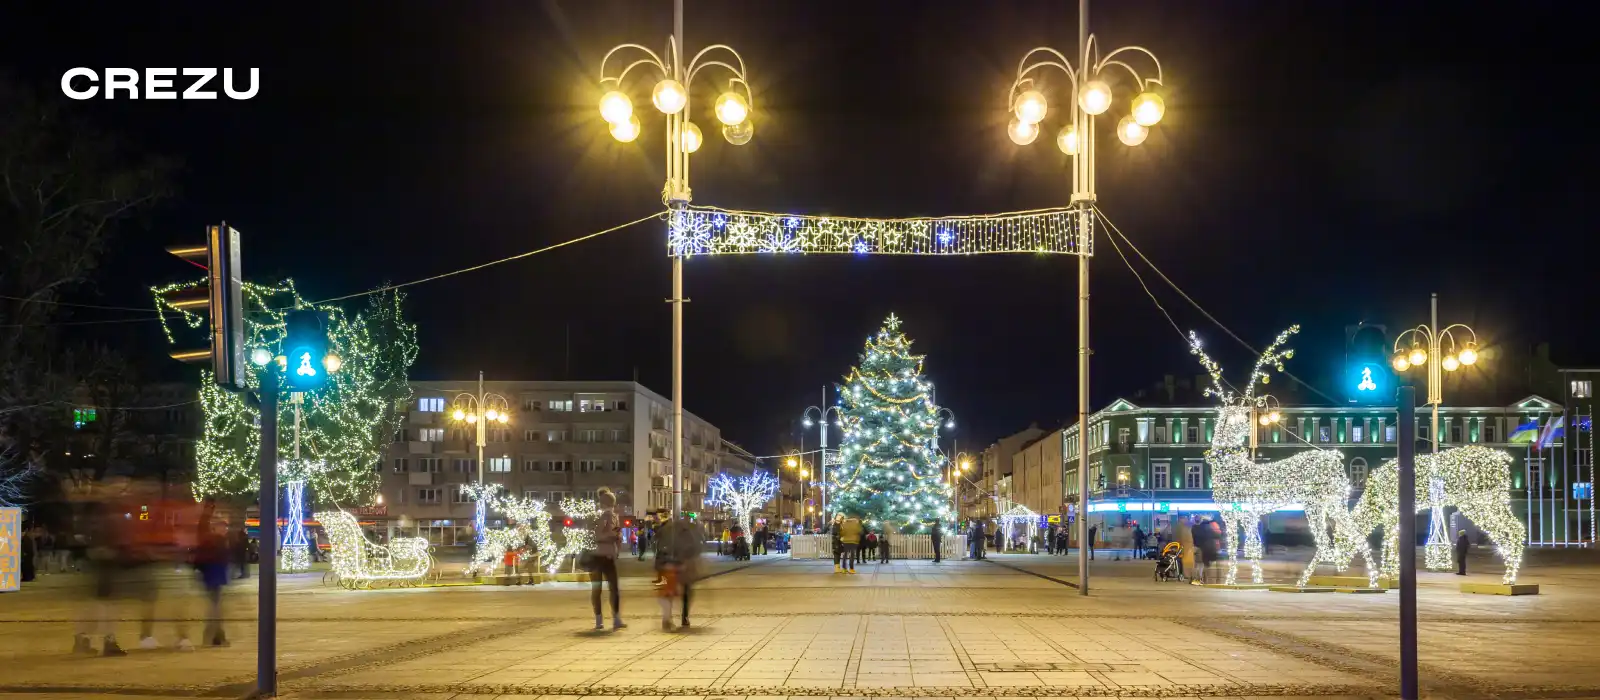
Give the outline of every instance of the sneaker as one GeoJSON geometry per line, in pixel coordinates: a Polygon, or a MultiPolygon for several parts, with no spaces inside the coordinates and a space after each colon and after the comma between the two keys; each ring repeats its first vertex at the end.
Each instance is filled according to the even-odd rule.
{"type": "Polygon", "coordinates": [[[209,646],[214,647],[226,647],[231,646],[223,634],[219,632],[216,636],[213,637],[209,643],[209,646]]]}
{"type": "Polygon", "coordinates": [[[127,652],[122,649],[114,640],[109,638],[104,640],[102,649],[101,656],[106,657],[115,657],[126,656],[127,652]]]}
{"type": "Polygon", "coordinates": [[[686,629],[691,627],[689,620],[685,619],[681,621],[680,628],[686,629]]]}
{"type": "Polygon", "coordinates": [[[161,646],[158,640],[152,636],[148,637],[143,637],[140,641],[139,648],[146,650],[152,650],[159,649],[161,646]]]}
{"type": "Polygon", "coordinates": [[[186,638],[181,638],[177,644],[176,649],[180,651],[193,651],[195,647],[191,641],[186,638]]]}
{"type": "Polygon", "coordinates": [[[72,653],[78,655],[94,655],[95,651],[87,636],[80,634],[75,636],[74,644],[72,653]]]}
{"type": "Polygon", "coordinates": [[[835,574],[842,573],[843,573],[843,569],[838,565],[836,565],[834,569],[835,574]]]}
{"type": "Polygon", "coordinates": [[[663,631],[668,632],[672,632],[675,628],[670,620],[662,620],[661,625],[663,631]]]}
{"type": "Polygon", "coordinates": [[[614,630],[618,630],[627,628],[627,626],[624,622],[619,619],[613,619],[613,623],[612,627],[614,630]]]}

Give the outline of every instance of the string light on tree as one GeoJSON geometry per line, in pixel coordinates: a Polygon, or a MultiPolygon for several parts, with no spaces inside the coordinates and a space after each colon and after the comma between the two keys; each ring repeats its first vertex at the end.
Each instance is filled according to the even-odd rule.
{"type": "Polygon", "coordinates": [[[716,475],[707,483],[706,505],[721,507],[734,514],[737,523],[747,537],[751,531],[751,512],[759,509],[775,497],[778,487],[778,480],[772,473],[757,469],[751,476],[735,477],[723,472],[716,475]]]}
{"type": "Polygon", "coordinates": [[[945,464],[937,449],[940,409],[932,401],[932,385],[922,376],[922,356],[910,354],[911,341],[900,331],[900,319],[891,314],[876,335],[868,338],[858,364],[846,378],[842,391],[841,420],[844,436],[841,446],[841,465],[829,473],[833,495],[830,510],[860,517],[887,530],[921,531],[932,520],[944,521],[947,528],[953,527],[950,501],[952,492],[943,472],[945,464]]]}

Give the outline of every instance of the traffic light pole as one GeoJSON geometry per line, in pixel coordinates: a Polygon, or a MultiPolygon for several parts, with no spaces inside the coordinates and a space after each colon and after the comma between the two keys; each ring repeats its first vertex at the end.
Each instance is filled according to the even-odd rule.
{"type": "Polygon", "coordinates": [[[259,503],[259,555],[257,697],[270,697],[276,695],[276,595],[277,505],[277,440],[278,364],[270,361],[261,369],[259,396],[261,434],[259,460],[260,480],[259,503]]]}
{"type": "Polygon", "coordinates": [[[1398,389],[1396,399],[1398,410],[1398,525],[1399,585],[1400,697],[1404,700],[1418,700],[1418,642],[1416,589],[1415,462],[1416,423],[1415,410],[1415,387],[1406,386],[1398,389]]]}

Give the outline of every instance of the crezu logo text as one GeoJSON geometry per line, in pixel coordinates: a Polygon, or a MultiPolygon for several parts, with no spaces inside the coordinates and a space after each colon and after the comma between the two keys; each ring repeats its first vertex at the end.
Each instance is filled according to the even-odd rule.
{"type": "MultiPolygon", "coordinates": [[[[62,91],[67,97],[77,100],[87,100],[103,93],[105,99],[117,99],[119,93],[125,92],[125,99],[141,99],[141,71],[142,75],[142,99],[153,100],[181,99],[190,100],[218,100],[214,81],[220,71],[216,68],[147,68],[142,70],[130,68],[106,68],[103,77],[92,68],[78,67],[66,71],[61,80],[62,91]],[[187,82],[186,88],[178,92],[179,82],[187,82]]],[[[247,90],[236,90],[234,68],[220,69],[223,78],[219,81],[225,96],[235,100],[246,100],[255,96],[258,90],[259,68],[250,68],[247,90]]]]}

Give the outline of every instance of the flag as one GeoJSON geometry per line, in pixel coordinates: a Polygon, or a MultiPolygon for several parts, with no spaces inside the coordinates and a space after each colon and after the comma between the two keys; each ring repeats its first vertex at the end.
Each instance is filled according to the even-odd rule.
{"type": "Polygon", "coordinates": [[[1508,443],[1533,443],[1539,436],[1539,428],[1537,419],[1533,419],[1521,425],[1514,429],[1509,437],[1508,443]]]}
{"type": "Polygon", "coordinates": [[[1546,424],[1539,442],[1540,448],[1550,448],[1556,438],[1562,437],[1564,433],[1564,415],[1551,422],[1546,424]]]}

